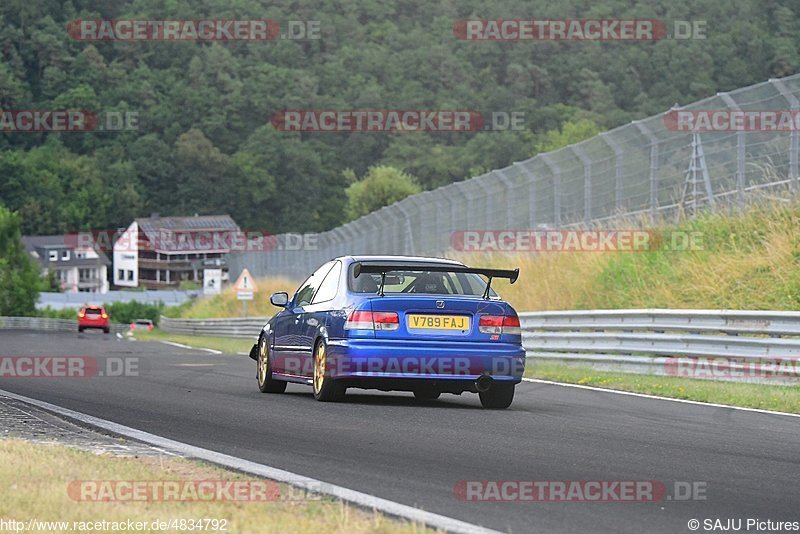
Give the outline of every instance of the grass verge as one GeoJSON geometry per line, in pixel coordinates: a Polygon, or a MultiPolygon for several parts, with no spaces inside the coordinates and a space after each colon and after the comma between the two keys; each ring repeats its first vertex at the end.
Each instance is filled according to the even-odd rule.
{"type": "MultiPolygon", "coordinates": [[[[144,481],[167,480],[191,481],[210,480],[248,480],[249,477],[197,462],[176,458],[125,458],[96,455],[64,446],[34,444],[17,440],[0,440],[0,480],[4,496],[0,503],[0,517],[26,522],[30,519],[41,521],[68,521],[69,528],[50,525],[41,530],[56,532],[73,530],[72,522],[116,521],[125,523],[130,519],[147,522],[148,526],[155,520],[190,519],[207,518],[227,521],[227,532],[270,532],[415,533],[428,532],[423,526],[389,519],[380,514],[363,511],[329,498],[297,499],[298,491],[290,491],[286,485],[279,485],[281,495],[290,495],[296,499],[264,502],[172,501],[87,502],[74,500],[67,491],[72,481],[144,481]]],[[[140,532],[157,532],[149,529],[140,532]]]]}
{"type": "Polygon", "coordinates": [[[800,386],[786,386],[763,384],[753,384],[726,382],[665,376],[635,374],[601,371],[586,367],[571,366],[549,362],[529,365],[525,373],[526,377],[626,391],[687,400],[792,413],[800,413],[800,386]]]}
{"type": "Polygon", "coordinates": [[[166,341],[183,344],[196,348],[207,348],[221,351],[225,353],[249,352],[256,339],[258,332],[255,332],[252,340],[248,339],[231,338],[208,336],[197,336],[181,334],[168,333],[158,329],[151,330],[153,331],[139,330],[135,332],[134,337],[140,341],[166,341]]]}

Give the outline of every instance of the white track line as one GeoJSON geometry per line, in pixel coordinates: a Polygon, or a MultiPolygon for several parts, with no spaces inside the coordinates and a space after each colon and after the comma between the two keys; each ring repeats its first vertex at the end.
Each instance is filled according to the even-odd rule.
{"type": "Polygon", "coordinates": [[[168,341],[159,340],[159,342],[165,344],[176,347],[181,348],[188,349],[192,349],[193,347],[186,345],[174,342],[168,341]]]}
{"type": "Polygon", "coordinates": [[[639,393],[590,386],[537,379],[523,378],[522,380],[526,382],[537,383],[590,390],[608,393],[666,401],[689,404],[708,407],[727,408],[740,411],[744,411],[765,414],[786,416],[798,418],[800,414],[766,410],[705,402],[665,397],[639,393]]]}
{"type": "Polygon", "coordinates": [[[314,493],[332,496],[366,509],[378,511],[391,516],[425,524],[430,527],[454,533],[500,534],[499,532],[441,515],[398,503],[294,473],[166,438],[39,400],[20,395],[0,389],[0,395],[12,398],[78,421],[99,428],[185,456],[204,460],[239,471],[289,484],[314,493]]]}
{"type": "Polygon", "coordinates": [[[169,341],[158,340],[162,343],[173,346],[186,349],[197,350],[208,352],[214,354],[221,354],[224,352],[214,349],[207,348],[201,347],[194,347],[187,345],[169,341]]]}

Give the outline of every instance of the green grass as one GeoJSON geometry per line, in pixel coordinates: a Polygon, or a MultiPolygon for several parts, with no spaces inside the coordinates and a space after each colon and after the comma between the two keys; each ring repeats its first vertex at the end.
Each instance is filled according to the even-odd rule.
{"type": "MultiPolygon", "coordinates": [[[[800,203],[788,205],[765,205],[753,207],[742,214],[705,214],[676,226],[663,224],[655,229],[649,250],[633,252],[556,252],[504,254],[496,253],[461,254],[458,258],[469,264],[521,269],[520,279],[513,287],[501,279],[492,284],[504,298],[521,311],[552,310],[654,308],[792,310],[800,309],[800,203]],[[689,249],[670,246],[675,236],[694,236],[696,247],[689,249]]],[[[632,225],[622,224],[617,227],[625,230],[632,225]]]]}
{"type": "Polygon", "coordinates": [[[168,333],[158,329],[151,330],[153,331],[140,330],[136,331],[134,335],[135,339],[146,342],[159,341],[168,341],[182,344],[197,348],[206,348],[218,350],[226,353],[249,352],[252,346],[256,341],[256,334],[252,340],[245,339],[205,336],[198,336],[168,333]]]}
{"type": "Polygon", "coordinates": [[[626,391],[687,400],[792,413],[800,413],[800,386],[785,386],[765,384],[751,384],[713,381],[666,376],[646,375],[600,371],[585,367],[580,367],[548,362],[529,365],[525,372],[526,377],[626,391]]]}
{"type": "MultiPolygon", "coordinates": [[[[5,490],[0,505],[0,517],[26,521],[28,517],[41,521],[67,521],[69,532],[74,522],[114,521],[125,524],[129,519],[146,522],[149,528],[155,520],[165,521],[173,519],[204,518],[225,519],[228,532],[245,533],[280,532],[315,533],[321,532],[366,534],[381,533],[423,534],[431,531],[420,525],[391,519],[379,513],[361,510],[331,498],[282,500],[263,502],[232,502],[208,500],[184,501],[137,500],[125,502],[99,502],[77,501],[68,493],[70,485],[78,481],[118,481],[173,480],[190,483],[202,480],[251,481],[254,477],[221,469],[210,465],[174,457],[121,458],[95,454],[59,445],[33,444],[17,440],[2,439],[0,443],[0,483],[5,490]]],[[[292,494],[286,485],[278,485],[282,495],[292,494]]],[[[62,531],[54,525],[41,531],[62,531]]],[[[164,532],[147,528],[143,532],[164,532]]]]}

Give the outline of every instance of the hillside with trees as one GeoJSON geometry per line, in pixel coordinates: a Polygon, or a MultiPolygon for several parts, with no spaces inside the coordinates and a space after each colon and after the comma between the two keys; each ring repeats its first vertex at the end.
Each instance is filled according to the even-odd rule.
{"type": "Polygon", "coordinates": [[[463,179],[683,103],[800,70],[800,5],[790,0],[676,0],[660,7],[647,0],[619,0],[551,2],[543,0],[392,1],[388,0],[263,2],[256,0],[117,0],[5,0],[0,6],[0,110],[75,109],[137,113],[138,129],[95,133],[1,133],[0,138],[0,204],[20,215],[23,233],[51,233],[124,226],[134,217],[156,212],[166,215],[230,213],[243,228],[276,231],[316,231],[329,229],[386,201],[463,179]],[[467,18],[651,18],[707,21],[707,39],[640,42],[471,42],[454,37],[453,22],[467,18]],[[429,133],[302,133],[277,131],[269,118],[282,109],[388,109],[462,109],[524,113],[524,129],[508,131],[429,133]],[[214,43],[176,42],[83,42],[69,37],[67,23],[85,18],[190,19],[213,18],[260,18],[319,21],[320,39],[214,43]],[[403,177],[399,186],[386,185],[394,177],[403,177]]]}

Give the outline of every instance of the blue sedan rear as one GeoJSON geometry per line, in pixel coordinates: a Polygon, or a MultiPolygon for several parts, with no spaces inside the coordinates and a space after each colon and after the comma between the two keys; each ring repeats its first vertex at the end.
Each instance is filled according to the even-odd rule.
{"type": "Polygon", "coordinates": [[[412,391],[418,399],[433,400],[443,393],[461,394],[466,391],[479,394],[482,405],[488,408],[506,408],[512,403],[515,385],[521,381],[525,358],[517,312],[491,289],[491,279],[500,277],[516,281],[518,271],[470,268],[459,262],[433,258],[387,256],[339,257],[323,265],[308,278],[291,298],[285,293],[277,293],[271,296],[272,304],[284,308],[266,324],[249,355],[258,362],[258,385],[262,392],[281,393],[290,381],[311,385],[316,399],[324,402],[342,399],[347,388],[412,391]]]}

